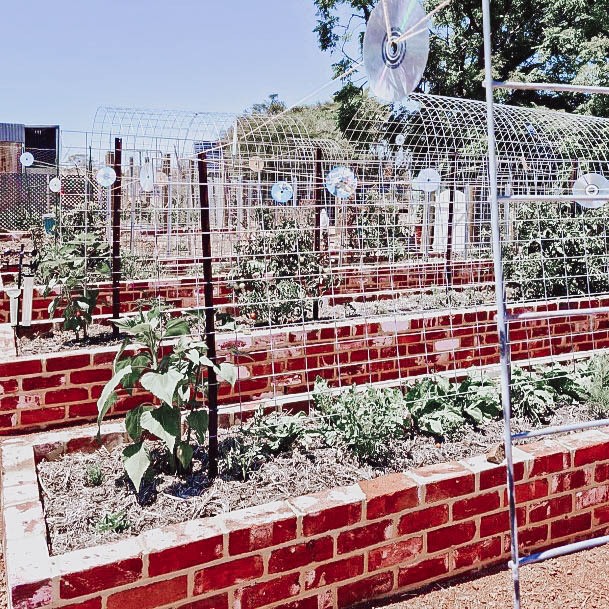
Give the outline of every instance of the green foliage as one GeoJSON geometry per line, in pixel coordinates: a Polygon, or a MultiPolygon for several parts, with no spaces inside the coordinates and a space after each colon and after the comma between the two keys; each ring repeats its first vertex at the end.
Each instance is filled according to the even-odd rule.
{"type": "Polygon", "coordinates": [[[260,324],[282,324],[311,319],[314,298],[319,298],[326,284],[328,275],[321,264],[318,255],[314,252],[312,232],[301,229],[294,220],[286,220],[273,228],[268,217],[262,216],[262,230],[254,232],[250,238],[236,244],[237,262],[231,271],[230,276],[241,313],[260,324]]]}
{"type": "Polygon", "coordinates": [[[86,466],[85,477],[86,485],[89,486],[96,487],[101,485],[104,479],[103,472],[101,468],[98,463],[94,463],[86,466]]]}
{"type": "Polygon", "coordinates": [[[142,436],[145,430],[163,442],[168,452],[170,467],[174,473],[187,473],[191,468],[194,451],[191,445],[193,439],[201,445],[207,433],[208,415],[202,400],[206,387],[204,372],[209,367],[213,368],[220,379],[235,384],[236,373],[231,363],[222,363],[219,368],[207,356],[206,344],[190,337],[189,319],[185,316],[170,318],[159,306],[114,323],[128,336],[123,343],[114,363],[114,376],[106,385],[98,401],[98,428],[110,406],[116,401],[116,392],[120,387],[130,394],[135,388],[140,387],[150,392],[158,403],[138,405],[126,414],[126,429],[133,443],[125,448],[123,452],[125,469],[137,491],[151,464],[142,436]],[[181,413],[184,409],[188,412],[185,420],[186,432],[182,434],[181,413]],[[179,338],[172,348],[163,348],[166,341],[172,338],[179,338]],[[137,349],[127,351],[129,345],[137,349]]]}
{"type": "Polygon", "coordinates": [[[574,367],[556,364],[538,369],[541,376],[552,390],[561,397],[568,397],[577,402],[582,402],[588,399],[590,395],[589,380],[590,370],[594,365],[595,357],[589,363],[577,364],[574,367]]]}
{"type": "Polygon", "coordinates": [[[37,271],[40,279],[45,285],[43,296],[48,296],[52,293],[57,293],[49,306],[49,314],[52,319],[58,310],[62,308],[63,330],[74,331],[77,339],[82,335],[86,338],[87,328],[92,321],[92,315],[98,300],[99,290],[88,287],[91,282],[104,280],[110,277],[109,253],[108,244],[93,233],[80,233],[72,240],[62,245],[49,245],[37,260],[37,271]]]}
{"type": "Polygon", "coordinates": [[[592,358],[589,363],[588,370],[587,386],[589,393],[589,400],[591,413],[597,418],[609,418],[609,357],[605,355],[592,358]]]}
{"type": "Polygon", "coordinates": [[[123,511],[113,513],[107,513],[96,523],[96,530],[101,533],[106,532],[122,533],[128,531],[131,527],[131,523],[128,518],[126,513],[123,511]]]}
{"type": "Polygon", "coordinates": [[[499,384],[486,377],[473,377],[469,376],[459,384],[458,395],[463,414],[472,421],[474,425],[481,426],[487,422],[501,418],[503,414],[501,406],[499,384]]]}
{"type": "MultiPolygon", "coordinates": [[[[532,82],[585,83],[591,85],[609,85],[607,13],[609,6],[607,0],[585,3],[578,0],[546,0],[533,4],[527,0],[497,0],[492,7],[493,55],[494,78],[498,80],[522,80],[532,82]]],[[[430,40],[430,53],[421,89],[433,94],[484,100],[484,90],[482,84],[484,67],[482,6],[479,0],[466,0],[449,5],[434,16],[430,40]]],[[[337,54],[336,73],[342,74],[359,60],[365,25],[378,0],[313,0],[318,19],[316,30],[320,49],[337,54]]],[[[503,91],[501,101],[518,105],[538,105],[570,111],[608,115],[609,101],[602,95],[589,96],[529,91],[503,91]]],[[[348,110],[359,90],[349,79],[341,93],[341,105],[348,110]]],[[[427,0],[423,3],[427,12],[438,5],[437,0],[427,0]]]]}
{"type": "Polygon", "coordinates": [[[299,413],[292,415],[281,413],[274,413],[266,415],[261,407],[250,421],[240,427],[236,435],[229,444],[223,457],[227,471],[244,480],[248,479],[253,472],[271,457],[290,451],[298,443],[304,440],[308,432],[304,413],[299,413]]]}
{"type": "Polygon", "coordinates": [[[328,444],[344,446],[353,453],[362,461],[377,464],[385,462],[390,454],[389,440],[401,438],[411,429],[411,419],[402,392],[398,389],[380,389],[369,387],[360,392],[354,386],[334,396],[324,379],[317,378],[314,391],[315,410],[319,420],[319,432],[328,444]]]}
{"type": "Polygon", "coordinates": [[[511,387],[512,397],[512,415],[516,417],[523,417],[536,424],[542,424],[546,423],[554,408],[557,394],[544,377],[533,371],[527,371],[521,368],[514,367],[512,371],[511,387]]]}
{"type": "Polygon", "coordinates": [[[571,204],[553,203],[543,204],[519,204],[515,210],[514,235],[510,245],[504,249],[505,277],[516,298],[525,299],[552,298],[566,296],[590,295],[609,291],[609,241],[606,234],[607,220],[602,210],[583,210],[579,208],[574,211],[571,204]]]}

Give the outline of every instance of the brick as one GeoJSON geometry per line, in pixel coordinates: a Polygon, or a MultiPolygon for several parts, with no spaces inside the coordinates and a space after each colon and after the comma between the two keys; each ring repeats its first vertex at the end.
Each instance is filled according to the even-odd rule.
{"type": "Polygon", "coordinates": [[[609,443],[600,443],[590,446],[576,449],[574,460],[575,467],[577,467],[599,461],[605,461],[609,460],[609,443]]]}
{"type": "MultiPolygon", "coordinates": [[[[594,478],[595,482],[604,482],[609,481],[609,463],[600,463],[596,465],[594,471],[594,478]]],[[[583,470],[576,470],[580,472],[584,473],[583,470]]],[[[583,486],[583,484],[579,486],[583,486]]]]}
{"type": "Polygon", "coordinates": [[[90,366],[91,364],[91,359],[89,354],[78,354],[77,355],[49,356],[46,360],[46,372],[69,371],[90,366]]]}
{"type": "Polygon", "coordinates": [[[86,601],[81,601],[75,604],[63,605],[62,609],[102,609],[102,601],[101,597],[97,597],[86,601]]]}
{"type": "Polygon", "coordinates": [[[348,607],[354,604],[386,594],[393,589],[393,573],[389,572],[385,572],[339,587],[337,593],[338,603],[338,607],[343,608],[348,607]]]}
{"type": "Polygon", "coordinates": [[[481,494],[474,497],[457,501],[453,504],[453,520],[462,520],[477,515],[494,511],[501,507],[501,499],[498,491],[489,493],[481,494]]]}
{"type": "Polygon", "coordinates": [[[229,603],[228,594],[219,595],[204,599],[197,600],[180,605],[175,609],[229,609],[229,603]]]}
{"type": "Polygon", "coordinates": [[[429,552],[436,552],[454,546],[460,545],[472,540],[476,532],[476,526],[474,522],[464,522],[459,524],[441,528],[427,533],[427,546],[429,552]]]}
{"type": "Polygon", "coordinates": [[[232,556],[282,544],[296,538],[297,520],[295,515],[285,502],[274,502],[266,505],[246,509],[226,516],[225,521],[229,529],[229,552],[232,556]]]}
{"type": "Polygon", "coordinates": [[[46,606],[51,604],[52,596],[52,588],[51,581],[47,579],[42,581],[25,584],[20,584],[11,586],[10,595],[12,601],[11,605],[13,609],[35,609],[46,606]]]}
{"type": "Polygon", "coordinates": [[[0,378],[15,378],[21,376],[34,375],[42,373],[42,364],[40,359],[34,359],[22,360],[18,359],[0,364],[0,378]]]}
{"type": "MultiPolygon", "coordinates": [[[[498,513],[482,517],[480,523],[480,537],[486,537],[493,536],[499,533],[503,533],[509,531],[509,510],[506,509],[498,513]]],[[[522,527],[526,522],[526,509],[522,507],[517,509],[517,521],[519,526],[522,527]]]]}
{"type": "Polygon", "coordinates": [[[398,473],[383,476],[370,480],[363,481],[358,484],[366,497],[366,518],[371,520],[383,517],[388,514],[400,512],[418,505],[418,484],[410,478],[403,474],[398,473]]]}
{"type": "Polygon", "coordinates": [[[448,463],[412,470],[416,475],[424,478],[429,476],[437,479],[428,481],[425,483],[425,502],[430,503],[452,498],[473,493],[475,490],[475,475],[458,464],[448,463]]]}
{"type": "Polygon", "coordinates": [[[213,560],[221,557],[223,553],[223,540],[221,534],[213,537],[151,553],[149,557],[149,575],[152,577],[163,574],[170,573],[198,565],[202,565],[213,560]]]}
{"type": "Polygon", "coordinates": [[[597,486],[586,490],[580,491],[575,494],[575,511],[578,512],[583,510],[588,507],[606,503],[609,499],[609,486],[605,485],[597,486]]]}
{"type": "Polygon", "coordinates": [[[594,519],[594,524],[597,525],[605,524],[609,523],[609,506],[603,506],[601,507],[595,508],[593,513],[594,519]]]}
{"type": "MultiPolygon", "coordinates": [[[[550,494],[555,494],[583,487],[588,484],[590,476],[584,469],[579,469],[571,472],[564,472],[555,474],[549,477],[549,490],[550,494]]],[[[597,482],[601,482],[603,480],[597,480],[597,482]]]]}
{"type": "Polygon", "coordinates": [[[106,382],[112,378],[112,372],[111,368],[96,367],[96,368],[75,371],[70,373],[70,380],[73,385],[80,385],[106,382]]]}
{"type": "Polygon", "coordinates": [[[404,535],[421,531],[437,527],[447,523],[449,518],[449,509],[447,505],[439,505],[430,508],[408,513],[401,518],[399,523],[398,530],[399,535],[404,535]]]}
{"type": "Polygon", "coordinates": [[[466,546],[455,549],[453,555],[455,569],[459,569],[472,566],[480,566],[491,559],[498,558],[502,555],[502,546],[501,537],[494,537],[466,546]]]}
{"type": "Polygon", "coordinates": [[[29,391],[61,387],[66,384],[66,375],[62,374],[55,374],[57,375],[46,376],[24,377],[22,381],[22,387],[24,391],[29,391]]]}
{"type": "Polygon", "coordinates": [[[291,574],[274,579],[237,590],[235,594],[236,605],[243,609],[255,609],[293,597],[299,594],[301,589],[299,581],[299,572],[291,574]]]}
{"type": "Polygon", "coordinates": [[[564,495],[559,497],[555,497],[538,503],[532,504],[529,508],[528,521],[531,523],[541,522],[554,517],[570,513],[572,510],[573,500],[571,495],[564,495]]]}
{"type": "Polygon", "coordinates": [[[551,523],[551,535],[552,539],[571,535],[589,530],[591,527],[591,512],[586,513],[555,521],[551,523]]]}
{"type": "Polygon", "coordinates": [[[398,574],[398,587],[403,588],[429,581],[448,573],[448,555],[444,555],[436,558],[430,559],[406,568],[400,568],[398,574]]]}
{"type": "MultiPolygon", "coordinates": [[[[525,503],[539,499],[548,495],[548,483],[547,479],[538,479],[533,481],[515,485],[515,495],[516,503],[525,503]]],[[[507,492],[504,492],[504,502],[507,502],[507,492]]]]}
{"type": "Polygon", "coordinates": [[[570,468],[571,464],[571,456],[568,450],[563,447],[560,443],[554,440],[544,440],[546,441],[518,447],[524,452],[534,456],[530,464],[529,478],[532,478],[549,474],[563,471],[570,468]]]}
{"type": "Polygon", "coordinates": [[[18,389],[18,381],[14,378],[4,379],[0,380],[0,396],[16,392],[18,389]]]}
{"type": "Polygon", "coordinates": [[[123,609],[130,607],[141,609],[152,609],[161,606],[179,601],[187,597],[187,578],[185,575],[176,578],[138,587],[133,587],[111,595],[107,599],[106,609],[123,609]]]}
{"type": "Polygon", "coordinates": [[[106,364],[112,364],[117,354],[117,351],[110,351],[106,352],[97,353],[93,354],[93,359],[92,363],[94,366],[98,366],[106,364]]]}
{"type": "Polygon", "coordinates": [[[261,555],[255,555],[206,568],[195,573],[194,595],[197,595],[227,588],[235,584],[258,578],[262,576],[264,571],[263,561],[261,555]]]}
{"type": "Polygon", "coordinates": [[[81,402],[89,399],[88,389],[72,387],[55,391],[50,391],[45,394],[44,399],[45,404],[49,405],[56,404],[62,404],[76,402],[81,402]]]}
{"type": "Polygon", "coordinates": [[[320,562],[330,559],[333,556],[334,544],[333,538],[328,536],[273,551],[270,556],[268,567],[269,574],[278,573],[295,569],[311,563],[320,562]]]}
{"type": "Polygon", "coordinates": [[[63,420],[65,417],[65,407],[56,407],[54,408],[45,408],[30,410],[24,410],[21,412],[20,419],[22,426],[39,425],[63,420]]]}
{"type": "MultiPolygon", "coordinates": [[[[518,534],[519,546],[521,549],[538,546],[541,544],[545,543],[548,537],[548,525],[544,525],[537,526],[519,530],[518,534]]],[[[510,535],[506,535],[506,551],[508,551],[510,547],[509,545],[510,535]]]]}
{"type": "Polygon", "coordinates": [[[414,561],[423,551],[423,536],[408,539],[404,541],[395,542],[369,551],[368,556],[368,570],[373,571],[398,564],[402,564],[414,561]]]}
{"type": "Polygon", "coordinates": [[[307,590],[324,586],[355,577],[362,574],[364,570],[364,555],[359,555],[321,565],[313,569],[305,571],[303,581],[307,590]]]}
{"type": "Polygon", "coordinates": [[[67,574],[60,578],[60,598],[65,599],[70,599],[91,594],[99,591],[132,583],[138,580],[142,573],[142,561],[139,557],[92,568],[82,572],[67,574]]]}
{"type": "Polygon", "coordinates": [[[339,534],[337,541],[337,553],[340,554],[348,553],[361,548],[369,547],[391,538],[394,527],[392,520],[385,520],[379,522],[346,531],[339,534]]]}
{"type": "Polygon", "coordinates": [[[83,418],[87,417],[92,418],[97,418],[98,411],[96,403],[93,401],[87,403],[73,404],[68,405],[68,418],[70,419],[83,418]]]}

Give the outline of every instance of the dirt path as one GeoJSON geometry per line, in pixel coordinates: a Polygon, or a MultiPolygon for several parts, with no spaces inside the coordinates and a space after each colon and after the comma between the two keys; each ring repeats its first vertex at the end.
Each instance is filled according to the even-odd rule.
{"type": "MultiPolygon", "coordinates": [[[[563,557],[521,569],[522,592],[521,597],[522,609],[609,609],[609,545],[599,548],[563,557]]],[[[369,609],[512,609],[512,588],[510,575],[505,567],[470,578],[437,585],[414,596],[408,594],[390,601],[371,603],[363,606],[369,609]]]]}

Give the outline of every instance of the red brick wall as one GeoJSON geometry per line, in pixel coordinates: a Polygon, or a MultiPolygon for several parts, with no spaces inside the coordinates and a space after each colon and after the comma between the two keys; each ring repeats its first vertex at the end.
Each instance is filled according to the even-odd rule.
{"type": "MultiPolygon", "coordinates": [[[[416,469],[333,490],[149,531],[128,540],[50,558],[46,545],[46,533],[35,471],[35,459],[73,449],[94,448],[91,428],[85,440],[78,439],[83,430],[44,434],[34,447],[26,437],[2,446],[5,559],[13,608],[39,607],[124,608],[154,609],[170,605],[178,609],[320,609],[344,608],[363,600],[395,594],[487,566],[508,561],[509,538],[504,466],[491,465],[482,457],[416,469]]],[[[607,534],[609,527],[609,434],[590,431],[520,447],[515,452],[520,545],[525,553],[587,537],[607,534]]],[[[107,428],[115,442],[120,428],[115,423],[107,428]]]]}
{"type": "MultiPolygon", "coordinates": [[[[498,363],[497,333],[493,308],[486,307],[473,310],[404,315],[380,318],[364,323],[349,320],[291,329],[256,330],[250,334],[234,333],[217,336],[219,357],[231,360],[238,366],[239,379],[234,390],[224,383],[220,388],[220,404],[225,407],[236,406],[246,409],[255,400],[293,395],[309,391],[318,375],[335,384],[365,383],[401,379],[423,374],[498,363]]],[[[97,414],[96,401],[105,383],[111,376],[111,366],[117,348],[104,348],[81,352],[57,353],[0,363],[0,435],[38,429],[48,426],[95,420],[97,414]]],[[[536,321],[512,323],[513,358],[518,361],[609,347],[609,314],[590,316],[559,317],[536,321]]],[[[144,399],[141,395],[123,396],[113,407],[109,415],[119,415],[144,399]]],[[[558,305],[553,303],[529,307],[538,310],[555,309],[558,305]]],[[[580,307],[598,304],[609,305],[608,298],[594,303],[579,301],[580,307]]],[[[570,306],[577,306],[578,301],[571,301],[570,306]]]]}

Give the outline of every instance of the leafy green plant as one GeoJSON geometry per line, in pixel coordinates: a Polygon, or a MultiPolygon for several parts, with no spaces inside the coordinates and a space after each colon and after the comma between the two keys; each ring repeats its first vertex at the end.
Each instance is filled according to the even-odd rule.
{"type": "Polygon", "coordinates": [[[411,428],[411,419],[402,392],[398,389],[380,389],[368,387],[361,392],[354,386],[336,395],[329,388],[326,381],[318,377],[315,384],[314,393],[315,410],[319,421],[319,433],[329,445],[342,445],[357,456],[362,461],[375,464],[384,462],[390,454],[389,440],[403,437],[411,428]]]}
{"type": "Polygon", "coordinates": [[[571,366],[567,366],[556,363],[550,366],[544,367],[538,370],[539,373],[551,389],[560,397],[567,397],[577,402],[582,402],[589,398],[589,384],[588,379],[590,372],[587,368],[587,364],[577,364],[575,367],[571,366]]]}
{"type": "Polygon", "coordinates": [[[516,417],[523,417],[536,424],[543,424],[547,422],[554,407],[557,393],[548,382],[548,380],[534,371],[527,371],[519,367],[514,367],[512,371],[511,387],[512,393],[512,415],[516,417]]]}
{"type": "Polygon", "coordinates": [[[405,397],[407,405],[417,429],[421,432],[443,437],[449,437],[465,425],[466,420],[457,397],[457,389],[445,377],[435,377],[417,381],[407,387],[405,397]]]}
{"type": "Polygon", "coordinates": [[[485,423],[502,417],[502,412],[499,387],[497,383],[486,377],[476,378],[469,376],[459,384],[458,390],[458,394],[463,414],[464,413],[477,427],[485,423]]]}
{"type": "Polygon", "coordinates": [[[102,484],[104,478],[102,468],[96,463],[86,465],[85,476],[86,485],[94,487],[99,486],[102,484]]]}
{"type": "Polygon", "coordinates": [[[92,321],[93,312],[98,302],[99,290],[88,287],[91,282],[107,279],[110,275],[109,252],[107,243],[93,233],[80,233],[72,240],[62,245],[48,247],[37,262],[37,270],[40,278],[45,285],[43,296],[47,297],[53,293],[57,294],[52,300],[49,306],[49,314],[52,319],[58,310],[62,309],[63,329],[74,332],[78,340],[81,336],[86,337],[88,327],[92,321]]]}
{"type": "Polygon", "coordinates": [[[203,445],[207,433],[209,418],[203,399],[207,383],[203,374],[205,369],[212,367],[219,379],[235,384],[237,368],[226,362],[217,366],[208,358],[206,344],[189,337],[189,324],[186,316],[171,318],[157,307],[115,323],[128,334],[114,362],[114,375],[105,387],[98,401],[98,427],[117,397],[117,391],[120,386],[130,395],[137,386],[149,392],[158,400],[158,404],[144,403],[130,410],[126,415],[126,429],[132,441],[123,451],[125,470],[138,491],[151,462],[144,440],[144,433],[148,432],[163,442],[168,453],[170,467],[173,473],[182,474],[190,471],[194,452],[192,441],[203,445]],[[185,420],[185,436],[182,432],[181,410],[188,411],[185,420]],[[171,338],[179,338],[171,347],[164,347],[164,343],[171,338]],[[134,351],[126,352],[128,346],[136,347],[134,351]]]}
{"type": "Polygon", "coordinates": [[[588,376],[586,380],[586,384],[589,394],[589,400],[590,410],[593,416],[597,418],[607,418],[609,415],[609,357],[605,355],[592,358],[588,364],[588,376]]]}
{"type": "Polygon", "coordinates": [[[248,479],[251,473],[271,457],[290,451],[299,442],[304,440],[308,432],[305,415],[301,412],[293,415],[282,413],[273,413],[265,416],[263,409],[259,408],[252,419],[240,427],[225,453],[224,458],[227,470],[237,475],[244,480],[248,479]]]}
{"type": "Polygon", "coordinates": [[[131,528],[131,523],[128,518],[126,513],[123,511],[112,513],[106,513],[97,523],[95,528],[99,533],[108,532],[123,533],[131,528]]]}

